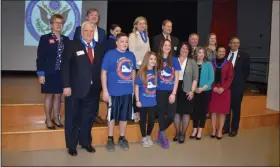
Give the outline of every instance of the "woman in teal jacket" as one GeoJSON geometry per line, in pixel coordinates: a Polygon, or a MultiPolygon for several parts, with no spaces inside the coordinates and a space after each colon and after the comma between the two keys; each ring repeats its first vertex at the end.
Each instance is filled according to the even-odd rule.
{"type": "Polygon", "coordinates": [[[207,61],[206,60],[206,50],[202,47],[197,47],[195,50],[195,57],[199,70],[199,77],[197,87],[195,92],[194,105],[194,111],[192,115],[193,123],[193,129],[192,133],[190,137],[192,139],[196,138],[196,140],[200,140],[202,135],[202,131],[205,126],[207,111],[211,96],[211,90],[212,84],[214,81],[214,70],[211,62],[207,61]]]}

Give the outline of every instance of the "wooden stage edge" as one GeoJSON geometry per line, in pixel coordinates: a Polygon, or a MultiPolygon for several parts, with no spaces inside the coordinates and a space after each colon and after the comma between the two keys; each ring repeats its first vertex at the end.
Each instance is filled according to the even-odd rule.
{"type": "MultiPolygon", "coordinates": [[[[60,149],[65,148],[65,144],[64,129],[50,130],[46,129],[44,122],[45,118],[42,104],[28,105],[24,105],[1,105],[2,113],[2,149],[4,152],[25,151],[41,150],[60,149]]],[[[266,108],[266,96],[244,96],[242,107],[240,126],[240,130],[247,129],[252,129],[271,126],[279,126],[279,120],[280,112],[270,110],[266,108]]],[[[106,145],[108,130],[105,124],[92,127],[93,145],[106,145]]],[[[129,122],[127,129],[126,136],[129,142],[141,142],[141,135],[139,126],[137,123],[129,122]]],[[[203,140],[210,140],[209,135],[211,132],[211,124],[210,120],[207,120],[204,132],[203,140]]],[[[100,101],[100,114],[103,119],[106,117],[106,104],[100,101]]],[[[173,125],[167,130],[167,136],[170,140],[174,137],[175,129],[173,125]]],[[[158,123],[155,123],[155,126],[153,130],[152,137],[155,140],[157,136],[158,128],[158,123]]],[[[117,141],[119,133],[119,127],[116,125],[114,133],[114,139],[117,141]]],[[[189,135],[192,128],[192,124],[191,122],[186,135],[189,135]]],[[[62,103],[62,115],[64,115],[64,106],[62,103]]],[[[64,120],[63,116],[61,120],[64,120]]]]}

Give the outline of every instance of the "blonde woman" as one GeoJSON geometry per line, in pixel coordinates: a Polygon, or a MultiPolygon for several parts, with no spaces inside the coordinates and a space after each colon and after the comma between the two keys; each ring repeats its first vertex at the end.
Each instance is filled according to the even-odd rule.
{"type": "Polygon", "coordinates": [[[144,56],[147,52],[148,51],[150,51],[150,45],[149,41],[148,32],[147,20],[145,17],[141,16],[140,16],[136,18],[133,24],[133,29],[129,36],[129,51],[133,52],[136,58],[137,65],[137,69],[139,69],[139,68],[142,63],[144,56]]]}

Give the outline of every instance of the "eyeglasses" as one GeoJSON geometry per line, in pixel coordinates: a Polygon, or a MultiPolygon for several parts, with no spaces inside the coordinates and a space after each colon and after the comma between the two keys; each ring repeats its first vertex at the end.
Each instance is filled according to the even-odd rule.
{"type": "Polygon", "coordinates": [[[62,25],[64,23],[60,22],[53,22],[53,24],[58,24],[62,25]]]}

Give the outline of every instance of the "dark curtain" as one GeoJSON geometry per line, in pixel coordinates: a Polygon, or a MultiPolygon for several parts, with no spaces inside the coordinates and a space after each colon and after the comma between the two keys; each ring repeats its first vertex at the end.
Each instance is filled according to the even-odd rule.
{"type": "Polygon", "coordinates": [[[211,32],[216,33],[217,35],[218,44],[221,45],[225,46],[227,48],[230,38],[237,35],[237,0],[213,0],[213,4],[212,23],[211,32]]]}

